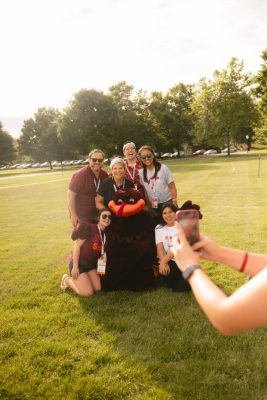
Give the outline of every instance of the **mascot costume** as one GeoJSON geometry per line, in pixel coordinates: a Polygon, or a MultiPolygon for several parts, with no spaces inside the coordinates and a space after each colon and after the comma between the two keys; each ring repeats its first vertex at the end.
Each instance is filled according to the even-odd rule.
{"type": "Polygon", "coordinates": [[[151,289],[155,287],[155,279],[153,267],[156,259],[155,234],[154,230],[156,222],[154,215],[150,212],[144,211],[145,203],[138,190],[132,189],[124,189],[116,191],[113,200],[109,202],[109,207],[116,216],[112,221],[112,225],[107,232],[106,249],[107,259],[106,272],[102,279],[102,288],[104,291],[117,290],[130,290],[134,291],[151,289]]]}
{"type": "MultiPolygon", "coordinates": [[[[116,216],[112,221],[110,228],[106,231],[107,238],[105,248],[106,248],[107,260],[105,275],[101,277],[102,290],[106,291],[119,290],[127,290],[136,291],[153,289],[156,285],[156,280],[154,272],[154,266],[157,258],[156,254],[155,235],[155,228],[157,224],[157,218],[154,213],[144,210],[145,204],[138,190],[132,189],[124,189],[116,191],[113,200],[109,202],[109,208],[116,216]]],[[[193,204],[189,199],[180,209],[201,209],[198,205],[193,204]]],[[[202,216],[199,211],[200,219],[202,216]]]]}

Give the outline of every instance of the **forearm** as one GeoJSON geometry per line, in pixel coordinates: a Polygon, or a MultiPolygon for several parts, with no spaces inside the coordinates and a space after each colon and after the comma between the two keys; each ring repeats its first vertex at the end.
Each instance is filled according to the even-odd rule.
{"type": "Polygon", "coordinates": [[[169,188],[171,192],[172,201],[175,203],[177,203],[177,191],[176,186],[174,182],[172,182],[169,184],[169,188]]]}
{"type": "Polygon", "coordinates": [[[95,201],[96,207],[99,210],[103,209],[105,206],[104,201],[104,197],[100,196],[101,195],[96,195],[95,201]]]}
{"type": "Polygon", "coordinates": [[[69,190],[68,191],[68,202],[69,208],[71,215],[77,215],[76,206],[76,198],[77,194],[76,193],[69,190]]]}
{"type": "Polygon", "coordinates": [[[212,324],[222,333],[226,335],[230,335],[263,325],[267,322],[266,308],[267,304],[266,292],[267,288],[267,269],[264,269],[258,276],[249,281],[230,296],[228,297],[214,284],[202,270],[196,270],[189,279],[190,285],[198,303],[212,324]]]}
{"type": "MultiPolygon", "coordinates": [[[[238,271],[239,271],[243,263],[246,252],[244,251],[234,249],[226,247],[221,246],[217,246],[217,250],[213,260],[219,262],[226,264],[238,271]]],[[[258,274],[267,264],[267,256],[259,254],[252,253],[248,253],[247,260],[243,272],[251,276],[258,274]]]]}
{"type": "Polygon", "coordinates": [[[73,266],[74,268],[78,268],[79,263],[80,251],[80,247],[77,240],[76,240],[74,244],[73,255],[73,266]]]}

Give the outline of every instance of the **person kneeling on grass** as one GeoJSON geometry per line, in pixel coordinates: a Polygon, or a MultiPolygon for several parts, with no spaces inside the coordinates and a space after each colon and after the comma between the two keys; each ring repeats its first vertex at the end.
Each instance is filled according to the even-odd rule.
{"type": "Polygon", "coordinates": [[[111,224],[111,213],[109,209],[104,208],[99,211],[98,224],[91,224],[84,222],[77,225],[72,231],[71,238],[75,240],[73,252],[73,256],[69,264],[70,276],[66,274],[63,275],[60,286],[63,291],[69,288],[73,289],[77,294],[85,297],[89,297],[95,292],[101,290],[101,284],[99,275],[97,273],[97,268],[98,260],[105,256],[104,251],[105,239],[106,241],[105,229],[111,224]]]}
{"type": "Polygon", "coordinates": [[[267,322],[267,255],[250,253],[221,246],[218,245],[206,237],[201,237],[200,241],[191,247],[188,242],[181,226],[177,223],[177,233],[179,239],[175,239],[171,250],[175,256],[176,262],[182,272],[183,276],[189,283],[198,303],[216,329],[225,335],[230,335],[265,325],[267,322]],[[225,263],[239,272],[243,272],[254,277],[238,289],[238,290],[228,297],[214,284],[200,267],[199,262],[200,257],[208,260],[225,263]]]}

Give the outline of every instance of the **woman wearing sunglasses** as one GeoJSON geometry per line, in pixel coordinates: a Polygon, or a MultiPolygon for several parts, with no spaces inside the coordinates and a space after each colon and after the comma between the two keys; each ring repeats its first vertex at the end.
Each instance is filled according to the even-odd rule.
{"type": "Polygon", "coordinates": [[[101,290],[100,276],[97,273],[97,268],[99,261],[103,261],[105,258],[105,243],[106,239],[105,230],[111,223],[111,213],[109,209],[104,208],[99,211],[98,224],[80,223],[73,229],[71,237],[74,241],[75,239],[72,259],[69,264],[70,275],[64,274],[61,281],[61,289],[65,290],[69,288],[73,289],[79,296],[90,297],[94,292],[101,290]]]}
{"type": "Polygon", "coordinates": [[[133,188],[135,187],[133,182],[125,177],[126,173],[126,164],[124,160],[120,157],[115,157],[117,158],[112,159],[110,166],[111,172],[111,176],[103,180],[97,192],[97,195],[95,200],[96,204],[96,208],[100,210],[104,207],[108,207],[109,202],[113,199],[115,193],[120,189],[133,188]]]}
{"type": "Polygon", "coordinates": [[[177,190],[171,173],[167,166],[157,161],[155,154],[152,148],[147,145],[143,145],[139,150],[139,155],[143,164],[143,169],[139,170],[140,181],[145,188],[147,193],[148,198],[152,209],[157,215],[161,215],[161,209],[164,204],[174,204],[177,208],[177,190]]]}

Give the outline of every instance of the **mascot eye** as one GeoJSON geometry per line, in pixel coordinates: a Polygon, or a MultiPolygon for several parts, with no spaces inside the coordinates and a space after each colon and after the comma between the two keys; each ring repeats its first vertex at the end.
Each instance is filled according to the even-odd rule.
{"type": "Polygon", "coordinates": [[[115,202],[118,204],[122,204],[123,202],[124,201],[120,198],[115,202]]]}
{"type": "Polygon", "coordinates": [[[135,199],[134,198],[130,198],[128,202],[130,204],[135,204],[135,199]]]}

